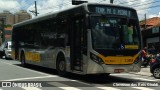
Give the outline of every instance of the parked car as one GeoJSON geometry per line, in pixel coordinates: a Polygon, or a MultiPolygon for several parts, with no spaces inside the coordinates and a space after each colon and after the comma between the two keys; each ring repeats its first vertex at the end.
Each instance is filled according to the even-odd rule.
{"type": "Polygon", "coordinates": [[[3,43],[0,48],[0,58],[4,58],[2,57],[5,56],[5,59],[11,59],[11,41],[7,41],[3,43]]]}
{"type": "Polygon", "coordinates": [[[150,71],[153,75],[155,78],[160,79],[160,56],[159,55],[154,58],[156,59],[152,59],[150,63],[150,71]]]}

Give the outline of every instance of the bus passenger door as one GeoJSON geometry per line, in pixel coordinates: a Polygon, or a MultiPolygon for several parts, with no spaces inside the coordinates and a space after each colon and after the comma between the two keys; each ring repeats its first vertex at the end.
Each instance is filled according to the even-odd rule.
{"type": "Polygon", "coordinates": [[[81,39],[83,38],[83,28],[84,30],[83,26],[84,20],[82,17],[75,17],[77,18],[72,18],[72,22],[71,37],[71,54],[70,52],[71,58],[71,69],[73,70],[82,71],[82,66],[83,66],[82,62],[83,64],[82,51],[82,43],[83,43],[81,39]]]}

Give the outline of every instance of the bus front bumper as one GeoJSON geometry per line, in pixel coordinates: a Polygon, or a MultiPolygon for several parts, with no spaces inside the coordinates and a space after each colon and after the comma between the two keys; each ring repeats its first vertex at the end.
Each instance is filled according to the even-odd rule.
{"type": "Polygon", "coordinates": [[[102,65],[102,67],[104,71],[104,73],[122,73],[135,72],[140,72],[141,67],[140,69],[139,65],[138,67],[136,63],[135,65],[133,64],[129,65],[102,65]]]}
{"type": "Polygon", "coordinates": [[[140,72],[141,68],[141,64],[140,63],[127,65],[111,65],[101,64],[101,65],[91,61],[89,65],[88,66],[86,74],[91,74],[106,73],[121,73],[136,72],[140,72]]]}

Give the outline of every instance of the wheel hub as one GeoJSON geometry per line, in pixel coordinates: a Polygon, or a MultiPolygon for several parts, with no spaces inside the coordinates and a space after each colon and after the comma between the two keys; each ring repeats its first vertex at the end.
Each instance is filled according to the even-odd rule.
{"type": "Polygon", "coordinates": [[[158,78],[160,78],[160,68],[156,68],[154,71],[154,76],[158,78]]]}

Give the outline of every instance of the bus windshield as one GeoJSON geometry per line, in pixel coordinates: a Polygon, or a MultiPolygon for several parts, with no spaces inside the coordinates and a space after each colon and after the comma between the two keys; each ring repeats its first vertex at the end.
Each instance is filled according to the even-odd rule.
{"type": "Polygon", "coordinates": [[[137,49],[141,48],[139,46],[140,42],[140,38],[138,34],[139,27],[138,26],[136,23],[137,23],[137,19],[132,19],[121,17],[115,17],[97,16],[92,16],[91,19],[92,37],[92,45],[94,49],[137,49]]]}

